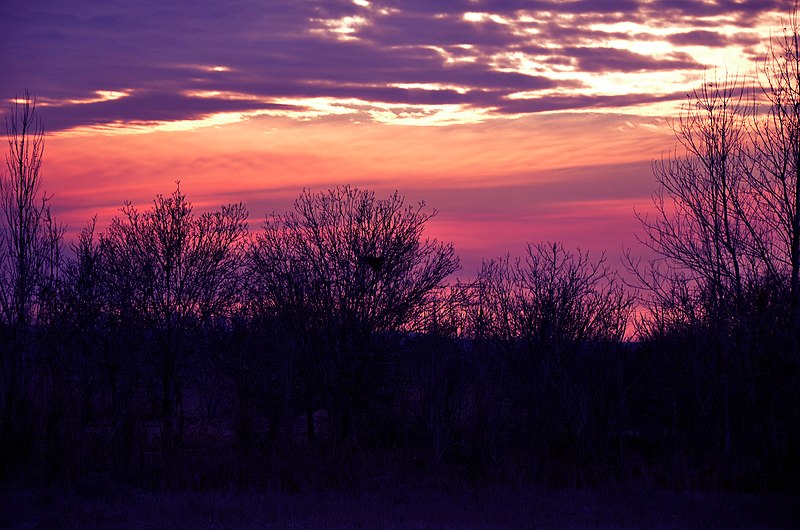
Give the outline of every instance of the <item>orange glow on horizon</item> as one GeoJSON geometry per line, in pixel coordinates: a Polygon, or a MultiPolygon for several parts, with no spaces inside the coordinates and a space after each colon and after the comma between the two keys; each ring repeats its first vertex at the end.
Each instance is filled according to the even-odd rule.
{"type": "Polygon", "coordinates": [[[283,118],[262,118],[243,123],[199,129],[189,132],[157,132],[135,135],[65,135],[48,138],[45,156],[46,187],[59,220],[68,224],[68,234],[77,233],[94,214],[98,216],[98,230],[103,231],[125,200],[146,208],[157,193],[170,194],[177,180],[200,212],[227,202],[245,202],[255,229],[270,211],[287,211],[304,187],[319,190],[342,184],[374,189],[381,195],[397,189],[411,202],[422,200],[440,213],[429,225],[429,235],[455,244],[465,263],[465,273],[471,273],[481,259],[521,250],[526,241],[555,240],[600,251],[628,242],[636,223],[632,207],[647,208],[653,183],[648,164],[671,140],[671,134],[660,120],[602,115],[542,116],[479,125],[430,128],[362,123],[333,119],[298,122],[283,118]],[[638,183],[632,199],[628,183],[632,177],[638,183]]]}

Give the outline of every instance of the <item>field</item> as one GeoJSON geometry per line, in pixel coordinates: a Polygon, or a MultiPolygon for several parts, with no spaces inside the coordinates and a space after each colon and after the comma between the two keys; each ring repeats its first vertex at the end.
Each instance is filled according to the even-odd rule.
{"type": "Polygon", "coordinates": [[[361,529],[442,529],[583,528],[621,529],[626,528],[796,528],[800,523],[800,499],[796,497],[688,492],[681,493],[658,491],[566,491],[485,488],[478,490],[423,492],[411,490],[371,490],[293,494],[225,492],[209,493],[155,493],[112,486],[101,482],[76,484],[68,490],[26,487],[3,490],[0,496],[0,528],[172,528],[216,529],[220,528],[361,529]]]}

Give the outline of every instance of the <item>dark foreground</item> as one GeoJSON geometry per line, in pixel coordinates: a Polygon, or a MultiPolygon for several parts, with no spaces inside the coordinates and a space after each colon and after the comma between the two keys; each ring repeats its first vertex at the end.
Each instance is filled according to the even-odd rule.
{"type": "Polygon", "coordinates": [[[84,484],[69,491],[41,488],[3,489],[0,493],[0,528],[186,528],[209,529],[215,528],[398,529],[612,528],[797,528],[800,524],[800,497],[709,493],[678,493],[640,490],[607,492],[591,491],[548,491],[536,489],[487,489],[445,493],[424,493],[412,490],[396,491],[329,492],[317,494],[251,493],[157,493],[91,484],[84,484]]]}

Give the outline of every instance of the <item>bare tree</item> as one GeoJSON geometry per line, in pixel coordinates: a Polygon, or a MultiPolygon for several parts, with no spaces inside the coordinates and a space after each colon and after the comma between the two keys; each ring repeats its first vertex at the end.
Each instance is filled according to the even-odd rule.
{"type": "Polygon", "coordinates": [[[55,224],[50,212],[49,196],[41,190],[42,180],[41,169],[44,146],[44,133],[41,121],[36,113],[36,101],[26,92],[22,99],[15,101],[6,124],[9,150],[6,156],[6,169],[0,182],[0,205],[2,209],[0,238],[0,307],[5,323],[22,332],[36,320],[40,298],[49,281],[56,276],[60,254],[60,246],[63,229],[55,224]]]}
{"type": "Polygon", "coordinates": [[[505,421],[516,427],[512,439],[527,440],[526,457],[540,458],[554,447],[573,442],[577,432],[589,432],[586,427],[593,419],[588,413],[589,396],[585,381],[575,377],[583,364],[589,364],[591,355],[599,355],[610,345],[618,345],[624,338],[632,307],[632,298],[615,274],[606,266],[604,257],[593,261],[585,251],[570,252],[558,243],[528,244],[524,258],[513,259],[509,256],[485,262],[474,285],[472,315],[467,320],[470,334],[479,345],[488,338],[498,363],[504,399],[496,408],[511,408],[510,417],[505,421]]]}
{"type": "Polygon", "coordinates": [[[699,315],[717,341],[721,364],[724,452],[729,456],[731,445],[731,404],[730,377],[732,338],[741,310],[746,283],[760,276],[764,263],[753,249],[759,246],[753,238],[752,201],[746,187],[745,122],[749,109],[743,102],[743,91],[737,80],[725,77],[722,81],[707,81],[690,95],[683,113],[673,128],[679,147],[672,156],[654,163],[653,168],[659,187],[652,201],[657,212],[655,218],[639,215],[644,234],[640,241],[663,258],[651,264],[646,274],[634,268],[647,292],[655,297],[657,306],[666,302],[672,309],[681,309],[688,315],[699,315]],[[699,307],[675,304],[676,286],[687,292],[676,299],[697,302],[699,307]]]}
{"type": "Polygon", "coordinates": [[[36,326],[47,311],[47,304],[53,300],[58,271],[60,264],[63,229],[55,223],[50,213],[49,198],[42,190],[42,159],[44,147],[44,133],[41,121],[36,113],[36,100],[26,91],[22,98],[15,100],[6,123],[8,146],[5,169],[0,177],[0,283],[0,321],[8,334],[0,359],[3,392],[2,415],[2,442],[11,454],[16,446],[13,437],[24,417],[23,405],[26,395],[32,360],[29,356],[33,350],[36,326]]]}
{"type": "Polygon", "coordinates": [[[787,440],[796,440],[800,421],[800,394],[797,375],[800,362],[800,26],[799,1],[795,1],[784,23],[783,31],[770,38],[769,49],[759,73],[760,85],[754,96],[754,106],[758,111],[752,120],[751,139],[754,148],[751,159],[753,165],[748,181],[755,204],[756,239],[761,242],[762,253],[769,272],[755,298],[759,301],[748,328],[754,331],[760,326],[763,330],[756,345],[755,364],[748,363],[747,372],[769,373],[769,389],[762,389],[751,381],[747,393],[758,405],[760,443],[767,461],[796,461],[796,444],[787,440]]]}
{"type": "Polygon", "coordinates": [[[167,459],[181,444],[184,426],[183,390],[184,384],[182,377],[193,351],[192,344],[195,334],[203,322],[226,315],[240,294],[240,269],[247,229],[247,211],[241,203],[222,206],[220,210],[196,216],[190,203],[179,188],[168,197],[158,195],[149,211],[140,211],[128,203],[121,209],[122,217],[115,218],[101,240],[106,270],[110,275],[111,289],[126,294],[126,298],[119,301],[130,306],[153,342],[150,365],[160,385],[162,445],[167,459]]]}
{"type": "Polygon", "coordinates": [[[513,260],[509,256],[485,262],[477,279],[481,326],[490,328],[497,337],[504,340],[526,337],[533,341],[547,343],[566,349],[571,345],[595,339],[617,341],[624,339],[631,301],[614,273],[606,266],[604,256],[596,261],[591,260],[588,253],[567,251],[560,243],[528,244],[524,258],[513,260]]]}
{"type": "Polygon", "coordinates": [[[251,257],[251,274],[263,304],[273,306],[276,313],[290,322],[307,379],[312,382],[306,402],[314,395],[323,403],[307,404],[310,413],[314,407],[325,407],[336,422],[336,433],[342,437],[354,436],[353,409],[370,383],[370,374],[381,362],[373,347],[378,336],[410,330],[409,325],[429,304],[442,282],[459,267],[452,245],[422,237],[425,225],[436,212],[425,211],[423,203],[409,207],[396,192],[385,199],[377,199],[374,193],[344,186],[321,193],[303,192],[290,213],[267,216],[262,232],[257,235],[251,257]]]}
{"type": "Polygon", "coordinates": [[[659,186],[653,200],[656,211],[655,218],[639,215],[645,235],[641,241],[679,270],[691,271],[696,279],[706,282],[717,291],[715,296],[740,295],[743,287],[745,270],[747,230],[743,214],[745,175],[742,164],[745,132],[744,120],[749,109],[742,102],[743,92],[736,79],[725,78],[721,81],[707,81],[690,95],[682,115],[673,127],[680,150],[652,165],[659,186]]]}
{"type": "Polygon", "coordinates": [[[756,109],[766,107],[766,111],[753,120],[752,137],[755,148],[753,155],[754,168],[749,174],[749,182],[758,207],[758,219],[763,227],[762,234],[765,261],[769,264],[772,277],[780,280],[778,284],[787,285],[790,304],[790,326],[794,354],[798,355],[798,330],[800,326],[800,20],[798,16],[798,2],[795,3],[782,34],[771,39],[769,52],[760,71],[760,89],[756,94],[756,109]]]}
{"type": "Polygon", "coordinates": [[[80,232],[77,243],[70,244],[73,256],[67,259],[62,276],[60,294],[62,301],[60,316],[63,320],[62,326],[67,328],[69,365],[80,405],[80,416],[85,425],[91,421],[97,395],[111,386],[106,373],[111,363],[105,357],[118,358],[119,351],[109,356],[111,348],[104,348],[103,343],[114,333],[105,316],[109,316],[107,297],[104,291],[104,272],[101,250],[95,233],[96,216],[80,232]]]}

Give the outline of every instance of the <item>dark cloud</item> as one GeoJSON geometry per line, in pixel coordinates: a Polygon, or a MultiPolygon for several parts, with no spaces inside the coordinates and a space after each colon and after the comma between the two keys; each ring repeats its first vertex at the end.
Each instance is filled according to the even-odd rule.
{"type": "Polygon", "coordinates": [[[673,34],[667,37],[668,41],[674,44],[683,45],[694,45],[714,47],[721,47],[726,46],[729,42],[727,37],[715,31],[701,30],[673,34]]]}
{"type": "Polygon", "coordinates": [[[770,11],[783,11],[789,6],[785,0],[718,0],[711,3],[692,0],[656,0],[647,6],[652,13],[660,14],[666,20],[670,22],[677,20],[691,21],[699,17],[726,17],[728,21],[744,28],[752,27],[754,15],[770,11]]]}
{"type": "Polygon", "coordinates": [[[580,0],[569,2],[550,2],[550,7],[560,12],[574,13],[583,14],[587,13],[604,14],[619,14],[625,16],[630,16],[640,10],[642,2],[635,0],[580,0]]]}
{"type": "Polygon", "coordinates": [[[444,47],[465,44],[479,45],[481,47],[507,47],[519,43],[520,37],[514,35],[502,24],[489,20],[482,22],[471,22],[464,19],[462,13],[446,15],[438,18],[419,13],[399,13],[391,16],[376,18],[376,24],[365,27],[357,32],[357,36],[385,46],[414,46],[423,43],[427,45],[444,47]]]}
{"type": "MultiPolygon", "coordinates": [[[[266,3],[247,0],[176,2],[109,2],[105,0],[44,0],[37,2],[7,1],[0,3],[0,39],[5,51],[0,57],[0,96],[10,97],[29,87],[44,101],[91,99],[98,90],[127,91],[133,95],[111,102],[50,107],[50,129],[122,121],[148,122],[199,118],[217,112],[258,110],[268,98],[333,97],[414,106],[450,103],[507,109],[507,95],[518,92],[576,90],[581,82],[550,78],[544,69],[533,76],[514,71],[519,56],[535,56],[539,64],[561,66],[587,72],[632,72],[702,68],[691,56],[677,52],[665,57],[653,57],[622,49],[591,46],[600,41],[657,38],[650,35],[600,31],[591,25],[603,22],[630,21],[656,26],[680,23],[690,29],[668,37],[676,45],[724,46],[730,44],[753,45],[747,34],[726,38],[709,28],[698,30],[698,17],[721,16],[752,20],[763,11],[784,8],[778,0],[745,1],[722,0],[712,4],[683,0],[571,0],[375,0],[367,9],[348,0],[272,0],[266,3]],[[510,27],[489,18],[478,22],[465,19],[465,12],[492,13],[513,21],[524,14],[526,21],[510,27]],[[202,98],[179,95],[198,90],[243,93],[246,99],[202,98]],[[395,85],[432,84],[461,89],[427,90],[397,88],[395,85]],[[211,71],[212,66],[224,66],[231,71],[211,71]]],[[[535,110],[538,106],[568,108],[567,101],[604,101],[585,96],[514,103],[535,110]]]]}
{"type": "Polygon", "coordinates": [[[684,93],[675,93],[659,95],[645,94],[605,95],[601,96],[591,95],[563,96],[554,96],[524,99],[507,99],[498,111],[503,113],[518,114],[557,111],[573,109],[615,108],[681,99],[686,97],[684,93]]]}
{"type": "Polygon", "coordinates": [[[695,30],[691,31],[673,34],[667,37],[668,42],[678,45],[687,46],[724,47],[732,44],[736,44],[744,47],[757,45],[761,42],[757,37],[745,33],[741,33],[731,36],[724,35],[715,31],[705,30],[695,30]]]}
{"type": "Polygon", "coordinates": [[[606,72],[610,71],[631,72],[683,69],[696,69],[703,67],[695,61],[686,53],[674,53],[662,58],[648,56],[617,48],[589,47],[580,47],[578,48],[567,48],[563,51],[575,61],[579,70],[589,72],[606,72]]]}
{"type": "Polygon", "coordinates": [[[243,112],[259,110],[302,110],[300,107],[267,103],[251,100],[235,100],[207,97],[192,97],[170,92],[144,92],[113,100],[60,106],[50,106],[40,107],[41,114],[48,130],[62,130],[81,125],[102,125],[112,123],[148,124],[186,119],[187,117],[200,118],[220,112],[243,112]]]}

